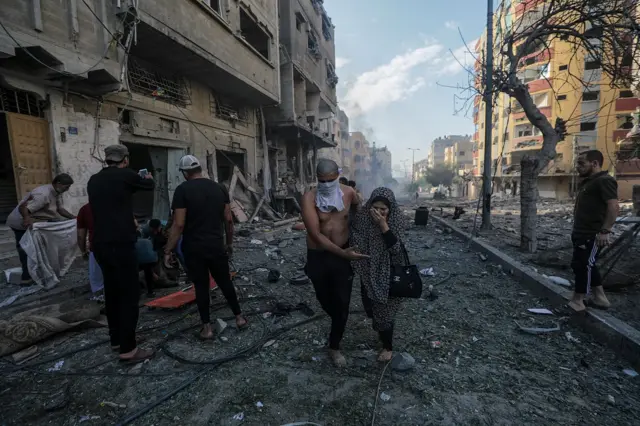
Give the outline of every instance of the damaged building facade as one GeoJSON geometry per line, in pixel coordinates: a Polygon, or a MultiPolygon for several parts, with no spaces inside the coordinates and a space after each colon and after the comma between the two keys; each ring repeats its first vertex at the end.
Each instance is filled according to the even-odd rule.
{"type": "Polygon", "coordinates": [[[70,174],[76,182],[65,196],[65,204],[74,213],[87,201],[86,184],[90,176],[101,169],[104,146],[120,142],[129,148],[131,167],[150,170],[158,184],[153,194],[139,194],[135,201],[135,212],[137,216],[167,218],[174,188],[183,180],[177,169],[178,159],[188,152],[201,159],[206,175],[221,182],[230,181],[236,171],[247,186],[260,187],[265,162],[269,163],[263,108],[280,103],[280,66],[278,9],[275,2],[262,0],[73,0],[47,1],[3,0],[0,15],[0,167],[0,216],[6,215],[23,195],[36,186],[49,183],[53,175],[64,172],[70,174]]]}
{"type": "Polygon", "coordinates": [[[280,87],[281,101],[280,105],[265,109],[267,125],[266,137],[268,142],[269,166],[265,172],[270,175],[269,185],[278,200],[288,200],[298,196],[315,178],[315,163],[318,157],[318,149],[337,147],[334,134],[334,118],[337,111],[336,88],[338,78],[335,69],[335,53],[334,28],[320,0],[279,0],[280,28],[280,87]]]}

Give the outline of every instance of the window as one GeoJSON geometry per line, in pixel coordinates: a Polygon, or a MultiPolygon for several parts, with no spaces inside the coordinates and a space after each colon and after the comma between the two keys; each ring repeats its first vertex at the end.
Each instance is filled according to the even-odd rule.
{"type": "Polygon", "coordinates": [[[314,58],[319,59],[322,57],[320,50],[318,41],[314,32],[310,31],[308,33],[308,50],[309,52],[314,58]]]}
{"type": "Polygon", "coordinates": [[[585,70],[593,70],[600,69],[601,67],[600,62],[596,60],[597,61],[589,61],[585,63],[585,70]]]}
{"type": "Polygon", "coordinates": [[[632,98],[634,97],[634,93],[630,90],[621,90],[620,93],[619,97],[622,98],[632,98]]]}
{"type": "Polygon", "coordinates": [[[567,95],[559,95],[557,98],[558,101],[565,100],[567,99],[567,95]]]}
{"type": "Polygon", "coordinates": [[[210,108],[211,114],[221,119],[229,121],[233,123],[238,122],[246,125],[249,121],[249,114],[247,109],[230,100],[218,95],[212,93],[210,97],[210,108]]]}
{"type": "Polygon", "coordinates": [[[37,97],[28,92],[19,90],[12,90],[4,87],[0,87],[0,112],[10,112],[37,117],[44,118],[44,102],[37,99],[37,97]]]}
{"type": "Polygon", "coordinates": [[[216,12],[216,13],[221,14],[220,0],[202,0],[203,4],[204,3],[216,12]]]}
{"type": "Polygon", "coordinates": [[[161,100],[171,104],[183,106],[191,104],[190,93],[186,81],[181,77],[177,75],[173,75],[160,70],[147,63],[130,55],[128,63],[128,74],[129,84],[132,91],[161,100]]]}
{"type": "Polygon", "coordinates": [[[598,101],[599,99],[600,92],[596,92],[598,91],[594,92],[584,92],[583,95],[583,102],[594,101],[598,101]]]}
{"type": "Polygon", "coordinates": [[[568,70],[568,65],[562,65],[559,67],[559,71],[563,71],[568,70]]]}
{"type": "Polygon", "coordinates": [[[306,21],[304,17],[300,12],[296,12],[295,14],[296,20],[296,27],[298,31],[303,31],[306,23],[306,21]]]}
{"type": "Polygon", "coordinates": [[[161,128],[162,131],[168,133],[179,134],[180,133],[179,129],[179,125],[178,121],[162,118],[160,118],[160,122],[161,128]]]}
{"type": "Polygon", "coordinates": [[[595,131],[596,129],[596,122],[582,122],[580,126],[580,130],[581,132],[588,131],[595,131]]]}
{"type": "Polygon", "coordinates": [[[617,128],[623,130],[629,130],[633,129],[634,125],[634,123],[632,115],[619,115],[615,118],[617,118],[617,128]]]}
{"type": "Polygon", "coordinates": [[[459,154],[459,156],[464,156],[465,155],[465,151],[460,151],[459,154]]]}
{"type": "Polygon", "coordinates": [[[270,60],[270,47],[271,41],[269,36],[249,14],[242,8],[240,8],[240,27],[241,35],[245,40],[248,43],[263,57],[268,60],[270,60]]]}

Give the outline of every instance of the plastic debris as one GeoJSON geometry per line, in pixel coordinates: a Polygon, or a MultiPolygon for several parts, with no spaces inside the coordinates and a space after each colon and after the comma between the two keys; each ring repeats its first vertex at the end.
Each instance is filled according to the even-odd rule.
{"type": "Polygon", "coordinates": [[[428,276],[432,277],[436,275],[436,274],[433,269],[433,267],[431,267],[429,268],[421,269],[420,274],[424,276],[428,276]]]}
{"type": "Polygon", "coordinates": [[[553,332],[557,332],[561,330],[559,324],[556,325],[556,327],[550,328],[528,327],[521,326],[521,325],[516,322],[516,324],[519,328],[522,331],[529,334],[534,334],[534,335],[551,333],[553,332]]]}
{"type": "Polygon", "coordinates": [[[251,240],[251,244],[257,245],[261,245],[263,244],[261,240],[253,239],[251,240]]]}
{"type": "Polygon", "coordinates": [[[259,400],[256,404],[256,407],[259,408],[263,408],[264,406],[265,405],[261,402],[259,400]]]}
{"type": "Polygon", "coordinates": [[[380,395],[380,399],[385,402],[389,401],[391,398],[392,397],[384,392],[383,391],[380,395]]]}
{"type": "Polygon", "coordinates": [[[571,287],[571,282],[564,278],[555,276],[546,276],[545,274],[544,278],[545,277],[554,284],[566,287],[571,287]]]}
{"type": "Polygon", "coordinates": [[[569,342],[576,343],[580,343],[580,340],[572,336],[571,332],[567,332],[569,331],[565,332],[565,336],[569,342]]]}
{"type": "Polygon", "coordinates": [[[100,403],[101,408],[102,407],[106,407],[105,406],[113,408],[125,408],[128,407],[124,404],[119,404],[112,402],[108,401],[104,401],[100,403]]]}
{"type": "Polygon", "coordinates": [[[53,372],[60,371],[63,366],[65,362],[64,360],[61,360],[57,362],[56,361],[55,365],[47,370],[49,372],[53,372]]]}
{"type": "Polygon", "coordinates": [[[233,420],[239,421],[243,421],[244,419],[244,414],[245,413],[241,412],[239,413],[238,413],[233,416],[233,420]]]}
{"type": "Polygon", "coordinates": [[[529,308],[528,311],[535,314],[547,315],[551,315],[554,313],[548,309],[544,308],[529,308]]]}
{"type": "Polygon", "coordinates": [[[623,372],[625,374],[628,376],[633,377],[637,377],[639,373],[632,369],[624,369],[623,372]]]}

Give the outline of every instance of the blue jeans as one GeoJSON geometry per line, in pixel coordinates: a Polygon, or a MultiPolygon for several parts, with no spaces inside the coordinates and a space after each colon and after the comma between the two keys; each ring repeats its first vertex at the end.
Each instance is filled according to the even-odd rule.
{"type": "Polygon", "coordinates": [[[16,247],[19,257],[22,268],[22,275],[21,280],[26,281],[31,280],[31,278],[28,269],[28,258],[26,252],[21,248],[20,241],[26,232],[26,230],[18,230],[11,228],[14,233],[16,241],[16,247]]]}

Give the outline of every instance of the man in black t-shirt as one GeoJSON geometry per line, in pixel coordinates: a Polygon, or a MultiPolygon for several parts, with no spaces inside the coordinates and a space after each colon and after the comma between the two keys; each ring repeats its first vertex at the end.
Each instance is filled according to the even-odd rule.
{"type": "Polygon", "coordinates": [[[230,279],[229,257],[232,253],[233,225],[229,194],[223,186],[202,176],[202,168],[197,158],[191,155],[186,155],[180,159],[179,169],[187,180],[176,188],[172,202],[173,220],[168,243],[165,248],[165,258],[170,257],[182,234],[182,249],[187,271],[195,287],[196,301],[203,326],[200,335],[202,339],[213,339],[213,331],[211,326],[209,308],[210,303],[209,274],[213,277],[226,299],[236,318],[236,326],[241,329],[248,325],[247,320],[243,317],[234,287],[230,279]],[[223,236],[223,226],[226,232],[223,236]]]}
{"type": "Polygon", "coordinates": [[[139,310],[138,306],[139,296],[138,267],[135,246],[137,239],[137,229],[133,212],[133,193],[139,190],[152,190],[155,186],[150,174],[142,176],[128,167],[129,161],[129,150],[123,145],[112,145],[105,148],[105,160],[108,166],[90,178],[87,187],[89,201],[93,218],[93,240],[92,247],[93,253],[103,273],[106,311],[112,350],[119,350],[121,360],[137,362],[153,357],[153,351],[137,348],[135,332],[137,326],[139,310]]]}
{"type": "Polygon", "coordinates": [[[576,166],[579,175],[584,178],[580,185],[574,210],[574,224],[572,232],[572,239],[574,250],[571,265],[575,275],[575,287],[573,296],[568,305],[576,311],[581,312],[589,306],[606,310],[610,305],[602,286],[601,277],[596,264],[598,254],[602,248],[608,245],[610,241],[609,236],[618,214],[619,208],[617,197],[617,181],[605,171],[601,170],[604,158],[601,152],[596,150],[591,150],[581,154],[578,158],[576,166]],[[593,298],[585,304],[585,296],[590,293],[593,288],[593,298]]]}

